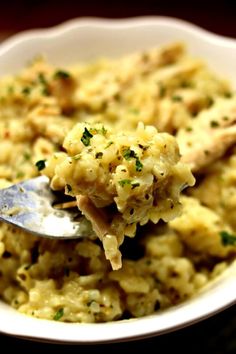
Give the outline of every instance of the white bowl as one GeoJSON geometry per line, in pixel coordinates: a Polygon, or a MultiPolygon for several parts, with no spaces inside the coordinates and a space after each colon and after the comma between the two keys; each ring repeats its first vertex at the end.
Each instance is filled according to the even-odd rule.
{"type": "MultiPolygon", "coordinates": [[[[236,40],[221,37],[210,33],[193,25],[180,20],[162,17],[143,17],[123,20],[109,20],[89,18],[70,21],[66,23],[51,29],[35,30],[17,35],[0,45],[0,75],[17,72],[21,68],[31,59],[39,54],[45,54],[51,63],[62,66],[74,63],[79,60],[88,60],[101,56],[108,56],[113,57],[178,40],[184,41],[187,45],[190,53],[206,60],[213,69],[229,78],[236,87],[236,40]]],[[[236,296],[236,263],[233,263],[225,272],[197,296],[179,305],[153,315],[144,318],[97,324],[74,324],[35,319],[21,314],[4,303],[0,301],[0,332],[8,334],[36,340],[54,341],[58,342],[88,344],[131,340],[151,336],[158,335],[184,327],[208,317],[220,311],[234,303],[236,296]]]]}

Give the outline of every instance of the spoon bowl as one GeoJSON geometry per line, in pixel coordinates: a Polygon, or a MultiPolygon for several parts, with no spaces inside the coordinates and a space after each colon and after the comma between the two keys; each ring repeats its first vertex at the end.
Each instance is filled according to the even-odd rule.
{"type": "Polygon", "coordinates": [[[46,176],[40,176],[14,185],[8,188],[0,190],[0,220],[9,223],[35,235],[48,238],[65,239],[63,238],[69,239],[95,236],[90,223],[80,212],[77,207],[65,209],[60,209],[53,206],[57,205],[60,201],[60,195],[55,193],[50,189],[49,180],[46,176]]]}

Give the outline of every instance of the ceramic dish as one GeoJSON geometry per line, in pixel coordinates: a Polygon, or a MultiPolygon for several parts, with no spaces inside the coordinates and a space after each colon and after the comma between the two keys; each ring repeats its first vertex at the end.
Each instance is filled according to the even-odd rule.
{"type": "MultiPolygon", "coordinates": [[[[46,54],[49,61],[56,65],[65,65],[73,63],[79,60],[88,60],[101,56],[115,57],[131,52],[179,40],[184,41],[187,45],[190,53],[207,61],[211,67],[223,75],[230,78],[236,87],[236,40],[224,38],[210,33],[191,24],[175,19],[160,17],[144,17],[121,20],[109,20],[89,18],[71,21],[51,29],[36,30],[27,32],[17,35],[0,45],[0,75],[17,72],[21,68],[31,59],[39,54],[46,54]]],[[[179,305],[158,313],[144,318],[97,324],[74,324],[35,319],[21,314],[4,303],[0,301],[0,332],[7,334],[36,340],[69,343],[89,344],[133,340],[158,335],[184,327],[208,317],[220,311],[234,303],[236,291],[236,263],[233,263],[221,276],[195,297],[179,305]]]]}

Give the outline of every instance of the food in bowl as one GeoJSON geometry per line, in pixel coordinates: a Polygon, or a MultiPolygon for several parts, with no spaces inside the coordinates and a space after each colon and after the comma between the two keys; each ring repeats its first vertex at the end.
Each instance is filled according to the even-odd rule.
{"type": "Polygon", "coordinates": [[[137,231],[137,225],[144,225],[151,221],[156,224],[161,219],[167,222],[180,214],[181,206],[179,199],[181,191],[188,186],[193,185],[195,181],[188,165],[181,162],[177,143],[174,137],[166,133],[158,133],[154,126],[145,126],[140,122],[135,131],[117,132],[115,128],[106,128],[100,123],[93,124],[85,123],[77,123],[67,135],[64,141],[63,146],[66,152],[60,152],[53,155],[45,165],[44,173],[51,178],[51,187],[55,190],[63,190],[67,194],[76,198],[76,205],[91,223],[93,228],[103,245],[106,257],[112,265],[112,269],[116,270],[122,268],[121,253],[118,248],[124,242],[124,236],[134,237],[137,231]]]}
{"type": "MultiPolygon", "coordinates": [[[[145,179],[135,180],[146,162],[141,159],[140,135],[148,133],[150,142],[157,136],[169,141],[170,165],[179,167],[178,173],[172,174],[171,182],[178,193],[183,182],[193,185],[193,179],[189,171],[190,166],[197,182],[195,187],[187,188],[181,195],[182,214],[177,216],[179,209],[177,192],[176,207],[169,205],[169,216],[163,199],[163,214],[159,214],[158,202],[152,218],[146,212],[143,221],[129,233],[125,230],[115,246],[114,254],[108,254],[113,245],[104,243],[105,253],[99,239],[70,240],[60,241],[41,239],[6,224],[1,224],[0,235],[0,272],[1,276],[0,291],[2,299],[23,313],[39,318],[69,322],[103,322],[145,316],[183,301],[197,294],[199,290],[225,269],[236,254],[234,211],[234,174],[235,154],[232,146],[235,140],[234,125],[236,106],[236,98],[229,83],[211,71],[201,60],[190,57],[180,42],[138,53],[131,54],[118,59],[102,58],[90,63],[79,63],[68,68],[54,67],[42,58],[37,58],[17,75],[1,78],[0,127],[0,145],[2,153],[0,159],[0,186],[4,188],[19,181],[44,173],[52,179],[52,188],[65,190],[67,194],[75,196],[80,207],[81,196],[85,195],[97,210],[109,207],[116,217],[121,200],[129,212],[136,207],[142,209],[141,205],[132,206],[133,198],[143,183],[146,188],[145,179]],[[95,177],[103,182],[91,192],[92,183],[84,184],[88,178],[86,167],[91,161],[94,171],[100,167],[95,177]],[[111,167],[102,164],[105,149],[113,163],[111,167]],[[118,183],[115,191],[106,190],[107,184],[113,178],[118,183]],[[118,148],[122,163],[114,163],[114,147],[118,148]],[[182,155],[179,162],[176,140],[182,155]],[[117,172],[127,173],[122,178],[117,172]],[[123,164],[127,170],[119,171],[123,164]],[[126,139],[126,145],[119,142],[126,139]],[[130,136],[134,139],[130,145],[130,136]]],[[[155,160],[148,172],[152,183],[154,179],[155,160]]],[[[147,157],[153,157],[146,148],[147,157]]],[[[123,219],[115,225],[122,226],[123,219]]]]}

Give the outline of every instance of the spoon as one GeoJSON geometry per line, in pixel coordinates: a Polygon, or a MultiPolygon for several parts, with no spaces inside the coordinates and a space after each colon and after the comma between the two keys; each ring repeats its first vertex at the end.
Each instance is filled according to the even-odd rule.
{"type": "Polygon", "coordinates": [[[59,209],[53,206],[60,202],[59,195],[51,190],[49,186],[49,179],[45,176],[40,176],[11,186],[11,187],[0,190],[0,220],[18,227],[26,231],[42,237],[62,239],[64,238],[69,239],[93,236],[95,236],[90,223],[81,213],[77,207],[66,209],[59,209]]]}

